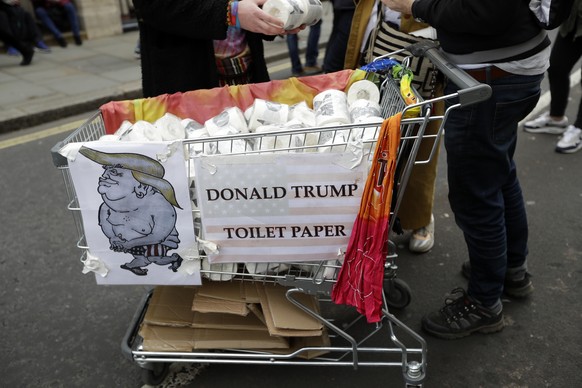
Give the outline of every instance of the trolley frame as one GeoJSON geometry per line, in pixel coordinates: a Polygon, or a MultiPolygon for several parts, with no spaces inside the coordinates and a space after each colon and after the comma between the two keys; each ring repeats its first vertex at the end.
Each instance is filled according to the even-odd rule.
{"type": "MultiPolygon", "coordinates": [[[[289,301],[323,324],[329,334],[333,344],[328,347],[305,347],[286,354],[238,349],[189,352],[160,352],[144,351],[138,331],[148,306],[153,291],[146,294],[138,307],[121,344],[122,354],[143,368],[145,382],[161,377],[166,372],[168,363],[181,362],[198,363],[294,365],[351,366],[355,369],[362,366],[400,367],[406,387],[421,387],[426,377],[427,349],[425,340],[390,313],[389,306],[404,307],[410,302],[409,288],[396,277],[397,266],[394,261],[397,256],[395,246],[386,235],[390,250],[386,262],[385,281],[389,282],[383,293],[382,320],[375,324],[368,324],[370,333],[361,338],[355,338],[351,331],[362,321],[362,315],[340,328],[333,318],[312,310],[301,304],[294,296],[298,293],[314,294],[321,303],[332,303],[329,297],[341,266],[340,262],[315,260],[311,262],[285,263],[289,269],[280,272],[246,273],[239,268],[242,264],[228,266],[224,264],[201,270],[202,276],[216,280],[273,283],[288,287],[286,296],[289,301]],[[387,325],[389,336],[395,347],[376,347],[368,344],[370,338],[382,330],[387,325]],[[308,359],[298,357],[314,350],[324,351],[328,354],[308,359]],[[415,347],[408,347],[397,337],[397,332],[415,343],[415,347]],[[382,355],[382,360],[368,359],[382,355]]],[[[414,165],[428,163],[434,155],[448,115],[451,110],[488,99],[491,93],[490,86],[479,83],[448,61],[433,44],[422,42],[405,49],[414,56],[425,56],[459,88],[458,92],[406,106],[400,94],[398,83],[389,77],[381,85],[381,99],[382,117],[389,117],[399,112],[405,113],[416,106],[421,106],[421,115],[413,118],[403,118],[401,122],[401,142],[399,150],[408,150],[397,154],[397,172],[394,183],[395,191],[388,231],[394,228],[400,204],[411,172],[414,165]],[[433,148],[427,160],[416,160],[420,142],[433,137],[433,148]],[[453,101],[442,116],[432,115],[432,104],[441,100],[453,101]],[[436,120],[441,122],[436,135],[424,135],[427,124],[436,120]]],[[[344,151],[353,144],[351,140],[362,127],[376,127],[374,140],[362,140],[363,148],[368,150],[367,158],[371,158],[381,122],[371,123],[277,131],[265,133],[251,133],[183,141],[189,155],[205,154],[210,148],[220,146],[222,155],[317,151],[323,148],[344,151]],[[274,149],[261,149],[260,145],[265,139],[276,140],[308,135],[331,140],[333,144],[319,144],[314,146],[298,145],[289,141],[287,146],[274,149]],[[243,152],[235,150],[234,141],[243,141],[249,145],[243,152]]],[[[101,112],[97,112],[73,133],[52,148],[54,165],[62,171],[69,202],[68,209],[72,212],[79,238],[77,246],[83,250],[82,262],[88,249],[85,239],[80,209],[66,159],[59,154],[59,150],[68,143],[96,140],[106,132],[101,112]]],[[[199,210],[194,209],[195,224],[200,215],[199,210]]]]}

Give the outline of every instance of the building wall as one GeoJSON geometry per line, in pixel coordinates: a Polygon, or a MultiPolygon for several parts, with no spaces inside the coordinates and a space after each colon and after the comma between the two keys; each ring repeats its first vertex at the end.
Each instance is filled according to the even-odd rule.
{"type": "Polygon", "coordinates": [[[101,37],[118,35],[123,33],[121,17],[121,9],[119,0],[75,0],[79,14],[81,28],[84,32],[88,40],[101,37]]]}

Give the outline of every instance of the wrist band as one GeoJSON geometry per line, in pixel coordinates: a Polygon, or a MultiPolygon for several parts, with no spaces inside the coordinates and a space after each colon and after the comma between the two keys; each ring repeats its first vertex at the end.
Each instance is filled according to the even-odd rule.
{"type": "Polygon", "coordinates": [[[232,17],[234,20],[234,24],[235,28],[240,29],[240,21],[238,15],[238,7],[239,1],[234,1],[230,3],[232,4],[231,12],[232,17]]]}

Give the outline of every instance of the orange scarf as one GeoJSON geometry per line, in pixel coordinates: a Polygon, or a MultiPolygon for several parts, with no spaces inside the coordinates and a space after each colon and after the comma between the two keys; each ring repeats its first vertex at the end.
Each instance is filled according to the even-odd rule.
{"type": "Polygon", "coordinates": [[[387,238],[397,155],[400,139],[400,132],[401,112],[383,121],[372,162],[373,164],[367,179],[358,214],[353,227],[343,263],[336,283],[332,291],[332,300],[337,304],[345,304],[355,306],[360,314],[365,314],[369,323],[381,321],[383,280],[387,238]]]}

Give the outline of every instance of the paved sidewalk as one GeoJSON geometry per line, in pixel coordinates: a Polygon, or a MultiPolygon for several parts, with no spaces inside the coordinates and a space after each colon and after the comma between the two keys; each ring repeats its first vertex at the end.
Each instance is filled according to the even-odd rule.
{"type": "MultiPolygon", "coordinates": [[[[22,57],[7,56],[4,52],[0,53],[0,134],[13,131],[93,110],[108,101],[141,98],[141,81],[140,62],[133,53],[138,39],[138,31],[131,31],[118,36],[86,40],[81,47],[70,43],[67,48],[53,46],[51,54],[35,53],[31,66],[19,66],[22,57]]],[[[285,39],[277,37],[273,42],[265,42],[265,53],[268,64],[289,57],[285,39]]],[[[329,7],[324,9],[320,47],[325,47],[332,27],[333,13],[329,7]]],[[[308,28],[300,33],[300,50],[304,50],[307,38],[308,28]]],[[[323,59],[324,50],[320,50],[320,60],[323,59]]]]}

